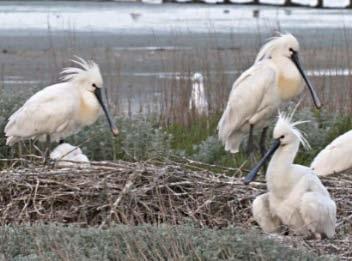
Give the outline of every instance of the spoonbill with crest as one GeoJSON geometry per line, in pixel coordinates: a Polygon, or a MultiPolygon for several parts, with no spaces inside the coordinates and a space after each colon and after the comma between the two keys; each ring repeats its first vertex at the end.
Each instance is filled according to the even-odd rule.
{"type": "Polygon", "coordinates": [[[321,107],[320,101],[304,72],[299,59],[299,52],[300,48],[299,43],[295,37],[291,34],[285,34],[273,38],[261,48],[255,60],[254,64],[239,77],[234,83],[230,93],[228,103],[218,124],[218,135],[220,140],[225,146],[225,150],[234,153],[238,153],[240,144],[245,136],[249,134],[247,149],[247,154],[253,150],[253,132],[254,128],[262,128],[262,132],[260,142],[260,148],[262,155],[265,151],[265,138],[269,121],[274,113],[276,113],[281,103],[292,99],[300,94],[303,90],[305,82],[313,99],[314,103],[317,108],[321,107]]]}
{"type": "Polygon", "coordinates": [[[309,236],[313,236],[317,239],[326,236],[330,238],[334,236],[335,232],[336,216],[336,207],[335,202],[331,199],[327,190],[318,177],[309,167],[293,164],[296,155],[299,149],[300,143],[305,147],[309,147],[308,143],[301,133],[295,126],[303,122],[292,123],[290,118],[279,114],[279,118],[274,129],[273,134],[274,141],[271,147],[262,159],[257,165],[245,178],[245,183],[247,184],[254,180],[261,166],[272,156],[266,172],[266,179],[268,192],[257,197],[254,201],[252,207],[253,216],[256,221],[264,231],[270,233],[278,231],[282,224],[288,226],[291,231],[298,235],[309,236]]]}
{"type": "Polygon", "coordinates": [[[86,61],[78,57],[73,62],[80,67],[68,67],[61,72],[65,75],[62,78],[63,82],[49,86],[36,93],[25,102],[26,103],[10,116],[4,131],[7,138],[6,144],[10,146],[21,140],[34,139],[45,141],[49,144],[51,140],[58,141],[62,140],[69,136],[78,132],[84,127],[93,124],[97,119],[103,110],[113,134],[117,135],[118,131],[103,100],[102,88],[103,86],[103,80],[98,65],[92,61],[86,61]]]}

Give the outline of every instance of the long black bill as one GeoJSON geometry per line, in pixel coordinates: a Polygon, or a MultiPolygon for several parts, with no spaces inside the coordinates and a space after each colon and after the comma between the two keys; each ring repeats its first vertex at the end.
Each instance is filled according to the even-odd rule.
{"type": "Polygon", "coordinates": [[[101,88],[96,88],[94,92],[105,114],[112,132],[114,136],[116,136],[120,133],[119,132],[117,128],[112,120],[112,119],[108,110],[103,101],[102,92],[101,93],[101,88]]]}
{"type": "Polygon", "coordinates": [[[251,182],[255,180],[256,177],[258,172],[263,165],[267,162],[279,147],[280,145],[280,141],[279,139],[275,139],[272,145],[269,150],[268,150],[264,156],[258,163],[250,172],[244,179],[244,184],[247,185],[251,182]]]}
{"type": "Polygon", "coordinates": [[[291,58],[294,63],[298,69],[306,84],[309,90],[312,97],[314,103],[317,108],[320,109],[322,105],[321,104],[320,100],[305,74],[303,69],[300,63],[298,53],[299,52],[293,51],[291,58]]]}

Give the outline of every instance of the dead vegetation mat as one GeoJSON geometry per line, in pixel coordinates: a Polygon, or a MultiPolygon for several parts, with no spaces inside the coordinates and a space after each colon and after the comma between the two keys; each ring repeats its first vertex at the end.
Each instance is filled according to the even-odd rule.
{"type": "MultiPolygon", "coordinates": [[[[93,162],[92,167],[83,169],[73,168],[54,168],[49,166],[33,165],[24,167],[8,168],[0,171],[0,225],[42,222],[47,223],[52,222],[76,224],[82,226],[108,227],[112,223],[135,225],[147,223],[154,224],[166,223],[175,225],[189,223],[197,224],[202,227],[220,228],[228,226],[239,226],[245,228],[253,228],[255,224],[251,216],[251,203],[255,197],[266,190],[266,186],[262,179],[247,186],[243,184],[241,178],[212,173],[206,170],[191,170],[190,165],[180,164],[168,164],[164,163],[154,164],[145,162],[136,163],[117,161],[119,162],[93,162]]],[[[321,255],[337,255],[342,259],[352,259],[352,176],[348,173],[322,179],[337,204],[338,215],[337,234],[334,239],[326,239],[319,241],[305,239],[293,236],[277,235],[269,236],[293,247],[303,247],[321,255]]]]}

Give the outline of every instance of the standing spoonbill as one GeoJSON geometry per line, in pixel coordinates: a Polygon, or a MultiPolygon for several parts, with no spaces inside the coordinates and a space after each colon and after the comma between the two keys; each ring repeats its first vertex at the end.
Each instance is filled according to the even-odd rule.
{"type": "Polygon", "coordinates": [[[331,199],[327,190],[321,182],[317,175],[309,168],[301,165],[292,164],[299,149],[300,143],[305,147],[310,146],[296,126],[302,122],[291,123],[291,117],[286,117],[280,114],[279,118],[274,129],[273,134],[274,141],[271,147],[255,168],[249,173],[245,179],[246,185],[254,179],[261,166],[273,155],[267,168],[266,177],[268,192],[257,197],[254,201],[252,207],[253,217],[265,232],[270,233],[278,231],[282,224],[287,226],[297,235],[309,236],[313,235],[316,239],[320,239],[322,236],[333,237],[335,233],[336,215],[336,207],[335,202],[331,199]]]}
{"type": "Polygon", "coordinates": [[[262,128],[262,133],[260,141],[260,148],[262,155],[265,150],[265,137],[270,118],[276,113],[281,103],[292,99],[300,94],[303,90],[305,82],[312,96],[314,103],[317,108],[321,107],[320,101],[313,88],[308,80],[300,63],[298,54],[300,48],[297,40],[292,34],[286,34],[274,38],[264,45],[259,52],[252,67],[245,71],[234,83],[230,93],[228,102],[223,114],[218,124],[218,135],[220,140],[225,146],[225,150],[233,153],[237,153],[241,142],[245,136],[249,133],[247,148],[247,153],[251,152],[253,148],[253,128],[262,128]]]}
{"type": "Polygon", "coordinates": [[[334,140],[321,151],[319,153],[314,159],[311,164],[311,168],[317,175],[322,176],[327,176],[332,174],[341,172],[352,168],[352,161],[351,157],[352,153],[352,130],[351,130],[341,135],[334,140]]]}
{"type": "Polygon", "coordinates": [[[191,110],[195,110],[196,113],[200,115],[208,115],[208,103],[204,87],[204,82],[203,75],[200,73],[195,73],[192,77],[192,89],[191,96],[189,102],[189,109],[191,110]]]}
{"type": "Polygon", "coordinates": [[[118,130],[112,120],[108,110],[103,101],[102,89],[103,85],[103,80],[98,65],[92,61],[86,61],[81,58],[77,57],[77,60],[73,62],[82,68],[68,67],[61,72],[65,74],[62,78],[63,82],[49,86],[36,93],[25,102],[24,105],[10,116],[4,131],[7,138],[6,144],[10,146],[21,140],[33,139],[46,140],[49,146],[50,140],[59,141],[67,137],[80,131],[81,128],[93,124],[97,119],[103,110],[106,116],[111,129],[114,135],[118,135],[118,130]]]}

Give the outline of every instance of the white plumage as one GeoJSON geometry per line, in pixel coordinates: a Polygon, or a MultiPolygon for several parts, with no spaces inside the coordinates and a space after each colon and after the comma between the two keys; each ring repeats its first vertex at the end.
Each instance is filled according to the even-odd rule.
{"type": "Polygon", "coordinates": [[[234,153],[238,153],[240,144],[245,136],[255,128],[266,128],[273,114],[276,113],[281,103],[289,100],[300,94],[303,90],[304,84],[304,79],[312,95],[316,106],[320,108],[320,102],[305,75],[298,59],[299,44],[296,38],[292,34],[287,34],[274,38],[263,46],[256,58],[255,63],[236,80],[230,93],[228,102],[223,114],[218,124],[218,132],[219,138],[225,146],[225,150],[234,153]]]}
{"type": "Polygon", "coordinates": [[[54,160],[55,161],[55,165],[59,167],[70,167],[74,166],[79,167],[89,167],[90,163],[88,157],[84,154],[83,153],[79,147],[76,147],[71,145],[67,143],[65,143],[58,145],[50,154],[50,159],[54,160]]]}
{"type": "Polygon", "coordinates": [[[341,135],[334,140],[321,151],[319,153],[314,159],[311,164],[311,167],[316,174],[320,176],[325,176],[344,171],[352,168],[352,130],[351,130],[341,135]]]}
{"type": "MultiPolygon", "coordinates": [[[[336,213],[336,206],[334,201],[330,197],[328,192],[319,179],[310,168],[301,165],[293,164],[294,159],[298,151],[300,143],[307,147],[309,145],[295,126],[303,122],[291,123],[290,119],[281,115],[276,125],[273,133],[274,141],[272,148],[267,153],[265,158],[269,157],[273,154],[266,173],[266,177],[268,192],[256,198],[253,203],[252,208],[254,218],[264,231],[270,233],[278,231],[281,225],[286,225],[294,234],[306,236],[314,235],[318,239],[324,236],[331,238],[335,235],[336,213]]],[[[265,160],[265,159],[245,178],[251,181],[265,160]]]]}
{"type": "Polygon", "coordinates": [[[203,75],[200,73],[194,73],[193,77],[192,78],[192,89],[191,96],[189,102],[189,109],[192,110],[194,109],[197,114],[202,115],[208,115],[208,103],[204,87],[204,82],[203,75]]]}
{"type": "Polygon", "coordinates": [[[97,119],[101,113],[102,107],[107,117],[111,128],[115,135],[119,132],[112,122],[108,112],[102,100],[101,89],[103,85],[103,80],[98,65],[91,61],[88,62],[78,57],[78,61],[73,61],[82,68],[71,67],[62,70],[64,82],[52,85],[45,88],[35,94],[26,101],[24,105],[11,115],[5,128],[5,134],[7,138],[6,144],[10,146],[21,140],[32,139],[38,139],[43,141],[47,135],[53,140],[57,141],[78,132],[82,127],[93,124],[97,119]]]}

